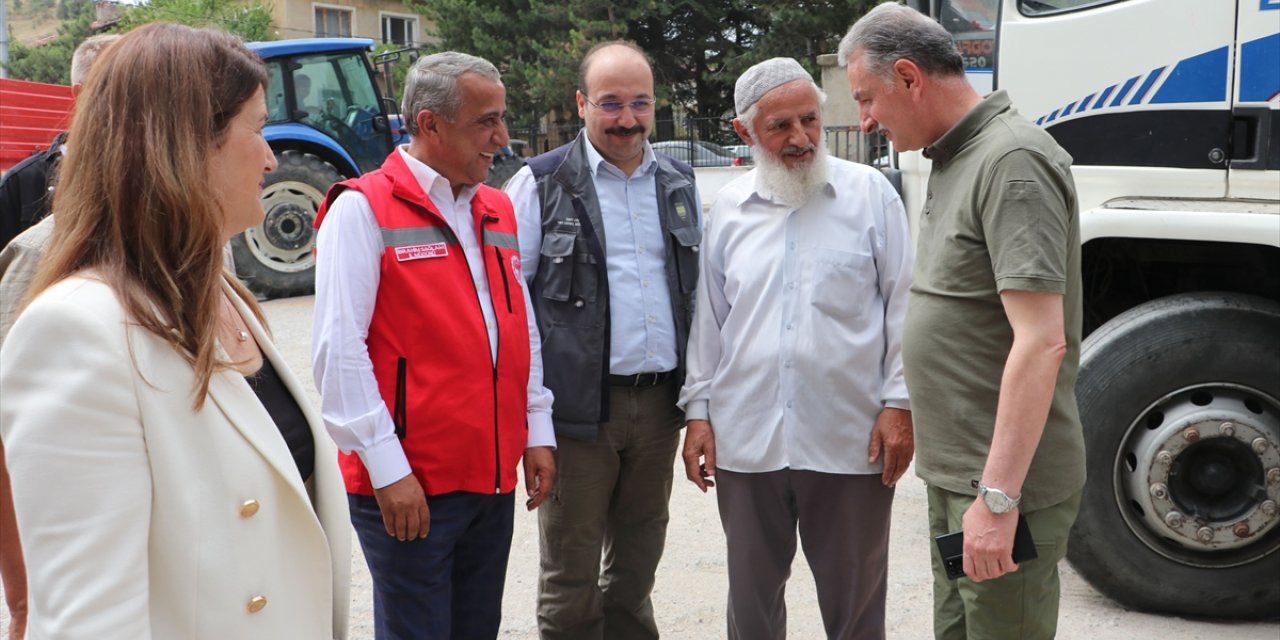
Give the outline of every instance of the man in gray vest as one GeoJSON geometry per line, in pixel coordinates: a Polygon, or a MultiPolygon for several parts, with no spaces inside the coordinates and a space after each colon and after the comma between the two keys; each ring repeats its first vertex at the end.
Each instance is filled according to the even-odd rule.
{"type": "Polygon", "coordinates": [[[538,621],[542,638],[621,639],[658,637],[650,595],[665,539],[674,462],[683,415],[676,406],[697,278],[700,204],[690,166],[653,151],[648,142],[655,101],[652,70],[645,54],[630,42],[608,42],[590,49],[580,66],[577,105],[586,127],[573,142],[535,158],[506,185],[518,218],[522,262],[543,342],[544,383],[554,394],[553,416],[557,438],[558,485],[539,513],[541,548],[538,621]]]}

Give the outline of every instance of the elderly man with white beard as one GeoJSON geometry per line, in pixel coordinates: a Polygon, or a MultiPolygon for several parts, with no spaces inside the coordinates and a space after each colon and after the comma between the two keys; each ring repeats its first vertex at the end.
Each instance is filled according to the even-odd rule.
{"type": "Polygon", "coordinates": [[[828,156],[822,137],[821,104],[825,96],[795,59],[774,58],[748,69],[735,83],[736,132],[753,149],[758,167],[721,189],[707,217],[694,319],[688,349],[688,374],[679,400],[689,419],[683,454],[688,478],[704,492],[714,485],[727,545],[729,586],[727,623],[729,639],[786,638],[785,585],[796,550],[797,530],[816,583],[819,605],[828,639],[883,638],[890,514],[895,485],[913,455],[912,421],[901,361],[901,336],[911,272],[912,253],[903,204],[879,171],[828,156]]]}

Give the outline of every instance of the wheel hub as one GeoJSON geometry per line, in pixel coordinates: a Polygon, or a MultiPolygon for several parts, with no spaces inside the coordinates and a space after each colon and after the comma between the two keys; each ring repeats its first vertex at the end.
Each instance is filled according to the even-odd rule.
{"type": "Polygon", "coordinates": [[[313,211],[299,207],[295,202],[285,202],[269,210],[264,220],[263,229],[268,242],[274,246],[286,251],[294,251],[303,247],[309,247],[314,237],[313,226],[313,211]]]}
{"type": "Polygon", "coordinates": [[[292,273],[304,271],[314,266],[314,255],[312,251],[315,236],[314,225],[315,215],[323,199],[323,194],[315,188],[303,182],[283,181],[266,186],[262,199],[265,214],[264,223],[245,232],[246,243],[255,259],[277,271],[292,273]]]}
{"type": "Polygon", "coordinates": [[[1185,563],[1221,566],[1247,562],[1274,549],[1276,545],[1255,547],[1256,551],[1245,550],[1263,537],[1280,533],[1280,416],[1276,400],[1255,391],[1223,383],[1189,388],[1170,395],[1149,407],[1131,427],[1117,465],[1117,490],[1123,513],[1132,530],[1157,552],[1185,563]],[[1206,552],[1219,552],[1211,557],[1197,555],[1206,552]],[[1242,550],[1234,554],[1220,552],[1242,550]]]}

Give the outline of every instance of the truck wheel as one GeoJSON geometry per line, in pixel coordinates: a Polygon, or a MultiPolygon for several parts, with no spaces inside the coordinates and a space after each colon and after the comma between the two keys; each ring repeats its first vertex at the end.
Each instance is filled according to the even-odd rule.
{"type": "Polygon", "coordinates": [[[311,294],[314,290],[314,263],[315,217],[329,187],[344,178],[333,166],[313,154],[287,150],[278,154],[278,168],[266,176],[262,200],[265,216],[263,223],[234,237],[232,243],[236,272],[249,288],[260,297],[272,298],[311,294]]]}
{"type": "Polygon", "coordinates": [[[1229,293],[1201,293],[1172,296],[1143,304],[1111,320],[1083,342],[1077,391],[1088,457],[1088,478],[1077,522],[1070,536],[1068,558],[1076,569],[1099,590],[1128,607],[1181,615],[1238,618],[1266,618],[1280,611],[1280,389],[1280,304],[1263,298],[1229,293]]]}

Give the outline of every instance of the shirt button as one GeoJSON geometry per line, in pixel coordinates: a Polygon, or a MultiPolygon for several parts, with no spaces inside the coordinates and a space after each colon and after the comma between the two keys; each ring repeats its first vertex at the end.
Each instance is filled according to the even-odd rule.
{"type": "Polygon", "coordinates": [[[796,248],[796,244],[795,242],[791,242],[788,246],[789,249],[793,250],[796,248]]]}
{"type": "Polygon", "coordinates": [[[249,600],[247,604],[247,610],[251,613],[256,613],[262,610],[267,604],[267,598],[264,596],[255,596],[249,600]]]}
{"type": "Polygon", "coordinates": [[[786,409],[787,407],[789,409],[793,407],[793,401],[787,401],[786,405],[786,409]]]}
{"type": "Polygon", "coordinates": [[[574,307],[579,308],[583,307],[585,303],[583,299],[580,298],[574,301],[574,307]]]}
{"type": "Polygon", "coordinates": [[[797,286],[795,282],[790,282],[792,283],[788,283],[788,288],[794,290],[796,287],[797,286]]]}
{"type": "Polygon", "coordinates": [[[794,324],[789,323],[786,327],[787,330],[794,330],[794,324]]]}
{"type": "Polygon", "coordinates": [[[788,369],[792,368],[792,361],[788,360],[784,362],[784,367],[788,369]]]}
{"type": "Polygon", "coordinates": [[[242,518],[249,518],[257,514],[260,509],[260,503],[256,500],[250,499],[243,502],[239,509],[239,513],[242,518]]]}

